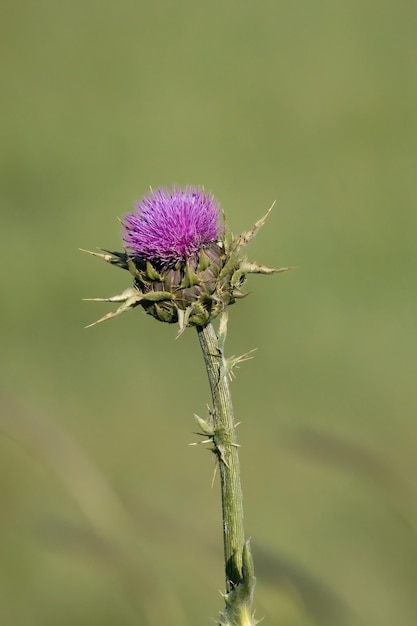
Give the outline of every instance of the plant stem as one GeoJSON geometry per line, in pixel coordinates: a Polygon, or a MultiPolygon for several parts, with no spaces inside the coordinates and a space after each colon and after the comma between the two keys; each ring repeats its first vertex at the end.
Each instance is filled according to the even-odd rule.
{"type": "Polygon", "coordinates": [[[218,461],[221,487],[226,588],[226,611],[222,618],[221,625],[239,625],[255,623],[250,616],[254,584],[253,566],[248,543],[245,540],[243,520],[243,503],[237,440],[226,362],[223,352],[223,347],[211,323],[203,327],[197,327],[200,345],[202,350],[210,384],[213,405],[212,418],[212,432],[211,436],[218,461]]]}

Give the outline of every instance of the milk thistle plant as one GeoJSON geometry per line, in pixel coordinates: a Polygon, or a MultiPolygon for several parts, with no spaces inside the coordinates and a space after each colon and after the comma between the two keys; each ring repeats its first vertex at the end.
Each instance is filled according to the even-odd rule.
{"type": "Polygon", "coordinates": [[[247,261],[244,249],[264,223],[269,212],[257,222],[252,229],[236,237],[229,232],[224,221],[220,224],[220,208],[214,197],[200,188],[187,187],[180,189],[151,191],[122,222],[124,252],[114,252],[102,249],[98,252],[85,251],[129,272],[133,279],[133,284],[119,295],[106,298],[92,298],[96,301],[121,303],[116,311],[109,313],[89,326],[115,317],[139,306],[148,314],[162,322],[178,324],[178,336],[189,326],[196,329],[206,368],[212,396],[212,406],[206,419],[195,416],[201,435],[211,444],[217,460],[221,486],[225,572],[225,607],[218,619],[219,626],[253,626],[257,623],[252,610],[255,582],[254,569],[249,542],[245,536],[237,438],[229,385],[234,366],[250,357],[248,353],[239,357],[225,358],[224,347],[227,332],[228,306],[247,295],[243,289],[246,275],[251,273],[270,274],[286,271],[290,268],[275,269],[247,261]],[[211,323],[217,316],[220,320],[217,332],[211,323]]]}

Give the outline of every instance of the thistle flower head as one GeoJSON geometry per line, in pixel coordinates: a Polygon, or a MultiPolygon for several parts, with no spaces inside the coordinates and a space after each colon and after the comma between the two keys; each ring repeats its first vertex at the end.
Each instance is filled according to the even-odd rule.
{"type": "Polygon", "coordinates": [[[194,255],[205,245],[218,240],[221,230],[218,223],[219,213],[218,205],[212,196],[197,188],[187,187],[183,190],[176,188],[171,191],[163,189],[159,189],[143,198],[136,206],[136,210],[125,217],[123,240],[125,247],[132,257],[155,262],[173,265],[194,255]]]}
{"type": "Polygon", "coordinates": [[[123,240],[126,252],[111,252],[103,249],[104,254],[89,252],[111,264],[129,271],[133,277],[133,286],[117,296],[93,300],[122,303],[117,310],[102,317],[99,322],[109,319],[138,306],[160,321],[179,324],[180,333],[188,326],[204,326],[237,300],[247,295],[242,289],[247,273],[269,274],[290,268],[274,269],[248,262],[242,251],[264,223],[269,212],[255,224],[251,230],[234,237],[219,225],[219,206],[213,197],[200,188],[187,187],[182,190],[176,187],[172,191],[161,189],[152,192],[136,205],[135,211],[127,215],[123,223],[123,240]]]}

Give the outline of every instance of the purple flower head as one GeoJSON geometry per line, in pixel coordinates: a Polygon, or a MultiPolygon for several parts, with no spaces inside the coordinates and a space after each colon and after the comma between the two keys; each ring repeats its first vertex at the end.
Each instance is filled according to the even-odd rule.
{"type": "Polygon", "coordinates": [[[124,224],[123,241],[126,248],[132,257],[169,264],[189,258],[200,250],[206,244],[217,241],[222,230],[219,224],[219,206],[213,197],[199,188],[188,187],[184,189],[174,188],[173,190],[159,189],[144,197],[136,206],[136,210],[125,217],[124,224]]]}

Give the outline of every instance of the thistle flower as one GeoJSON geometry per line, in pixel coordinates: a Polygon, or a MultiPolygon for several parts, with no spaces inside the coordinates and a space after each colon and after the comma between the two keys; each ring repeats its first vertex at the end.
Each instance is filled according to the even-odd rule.
{"type": "Polygon", "coordinates": [[[249,542],[245,537],[243,522],[243,507],[236,428],[229,386],[229,378],[235,365],[249,358],[250,353],[237,357],[224,358],[224,345],[227,332],[228,306],[246,295],[242,288],[248,273],[270,274],[285,271],[290,268],[275,269],[249,262],[244,255],[244,249],[264,223],[269,212],[255,224],[252,229],[235,238],[224,226],[219,225],[219,206],[213,197],[200,188],[187,187],[170,190],[159,189],[147,195],[123,221],[124,252],[113,252],[102,249],[101,253],[87,252],[130,272],[133,277],[133,285],[119,295],[97,301],[122,302],[118,309],[97,321],[105,321],[139,305],[149,314],[160,321],[179,324],[179,334],[188,326],[195,326],[203,355],[210,385],[213,404],[207,420],[196,416],[197,423],[205,438],[204,443],[211,442],[218,464],[221,488],[226,591],[224,595],[225,607],[218,620],[219,626],[254,626],[257,622],[251,610],[255,583],[254,569],[249,542]],[[221,313],[218,334],[210,322],[221,313]]]}
{"type": "Polygon", "coordinates": [[[259,273],[268,274],[284,271],[290,268],[274,269],[248,262],[242,251],[263,224],[269,212],[254,225],[253,229],[234,238],[224,226],[219,224],[219,206],[215,199],[201,188],[187,187],[182,190],[178,188],[171,190],[159,189],[144,197],[136,206],[135,210],[127,215],[122,223],[125,252],[113,252],[102,249],[104,254],[86,251],[130,272],[133,277],[133,287],[127,289],[120,295],[107,298],[94,298],[95,301],[122,302],[121,307],[99,319],[96,323],[107,320],[139,305],[149,314],[160,321],[179,324],[179,334],[188,326],[202,327],[220,314],[229,305],[246,295],[242,289],[247,273],[259,273]]]}

